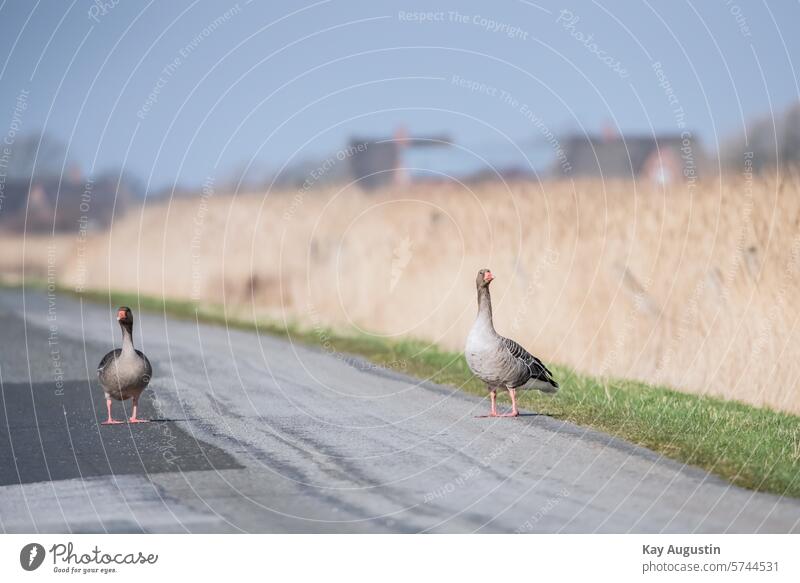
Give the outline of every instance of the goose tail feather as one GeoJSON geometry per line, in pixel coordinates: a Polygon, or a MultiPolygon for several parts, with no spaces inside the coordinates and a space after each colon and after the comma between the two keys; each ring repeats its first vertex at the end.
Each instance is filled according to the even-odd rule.
{"type": "Polygon", "coordinates": [[[528,389],[534,389],[546,393],[552,394],[558,392],[560,386],[553,378],[547,380],[537,379],[531,379],[525,384],[523,388],[528,389]]]}

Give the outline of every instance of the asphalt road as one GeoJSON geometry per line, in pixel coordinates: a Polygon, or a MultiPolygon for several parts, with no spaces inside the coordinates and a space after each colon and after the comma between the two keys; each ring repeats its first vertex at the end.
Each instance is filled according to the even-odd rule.
{"type": "Polygon", "coordinates": [[[105,407],[95,374],[97,362],[121,339],[112,308],[36,291],[0,290],[0,530],[7,532],[754,532],[800,532],[800,501],[742,490],[695,468],[687,467],[606,435],[533,413],[514,419],[479,419],[488,403],[450,388],[427,384],[369,364],[269,337],[135,311],[135,340],[153,362],[154,376],[141,413],[155,421],[145,425],[99,426],[105,407]]]}

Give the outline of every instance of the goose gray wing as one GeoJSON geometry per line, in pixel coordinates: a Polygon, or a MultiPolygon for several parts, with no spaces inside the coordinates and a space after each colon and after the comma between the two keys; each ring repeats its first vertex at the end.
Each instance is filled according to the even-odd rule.
{"type": "Polygon", "coordinates": [[[144,375],[145,379],[145,384],[149,383],[149,381],[152,377],[152,367],[150,362],[148,358],[141,351],[137,349],[136,352],[142,359],[144,363],[145,367],[144,375]]]}
{"type": "MultiPolygon", "coordinates": [[[[100,362],[97,369],[98,374],[101,378],[101,382],[103,379],[103,374],[108,365],[121,356],[122,350],[118,348],[107,353],[100,362]]],[[[148,358],[138,348],[135,353],[141,358],[144,365],[143,378],[145,385],[149,383],[149,381],[152,377],[152,366],[148,358]]]]}
{"type": "Polygon", "coordinates": [[[552,373],[544,364],[541,360],[531,354],[515,341],[501,336],[501,344],[516,361],[527,369],[530,375],[521,385],[531,379],[542,381],[551,385],[555,388],[559,386],[552,373]]]}
{"type": "Polygon", "coordinates": [[[122,351],[118,348],[107,353],[103,358],[99,364],[97,369],[98,373],[102,372],[112,361],[119,357],[122,351]]]}

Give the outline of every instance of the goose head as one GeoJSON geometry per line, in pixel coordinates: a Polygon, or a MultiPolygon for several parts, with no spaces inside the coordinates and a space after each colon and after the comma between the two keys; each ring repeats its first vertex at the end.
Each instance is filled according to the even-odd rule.
{"type": "Polygon", "coordinates": [[[132,312],[129,307],[123,306],[118,308],[117,315],[117,319],[121,326],[126,327],[132,326],[133,320],[132,312]]]}
{"type": "Polygon", "coordinates": [[[494,278],[491,270],[484,268],[479,271],[476,278],[476,286],[479,290],[483,288],[488,288],[489,285],[494,278]]]}

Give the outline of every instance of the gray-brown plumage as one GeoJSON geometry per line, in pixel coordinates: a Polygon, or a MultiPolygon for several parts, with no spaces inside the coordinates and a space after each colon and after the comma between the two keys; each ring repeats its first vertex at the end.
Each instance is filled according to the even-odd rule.
{"type": "Polygon", "coordinates": [[[489,269],[481,269],[478,273],[476,280],[478,299],[478,314],[466,341],[465,352],[466,361],[473,374],[487,384],[491,400],[491,416],[496,416],[496,392],[498,388],[504,388],[508,391],[512,401],[512,412],[508,416],[517,416],[516,389],[535,389],[548,393],[556,392],[559,386],[552,374],[542,362],[513,340],[503,337],[496,332],[493,325],[491,300],[489,286],[494,277],[489,269]]]}
{"type": "Polygon", "coordinates": [[[132,417],[128,420],[132,423],[146,422],[138,417],[138,404],[141,393],[147,388],[152,375],[152,367],[146,356],[141,351],[134,349],[133,338],[133,317],[130,308],[122,306],[118,309],[117,318],[122,330],[122,348],[113,350],[105,355],[98,366],[98,378],[106,398],[108,417],[104,424],[114,424],[123,422],[112,419],[111,410],[113,400],[122,401],[132,398],[132,417]]]}

